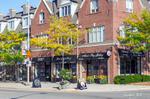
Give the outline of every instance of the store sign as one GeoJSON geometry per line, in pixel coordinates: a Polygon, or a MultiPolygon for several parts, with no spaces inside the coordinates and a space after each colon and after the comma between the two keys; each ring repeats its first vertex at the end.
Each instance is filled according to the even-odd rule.
{"type": "Polygon", "coordinates": [[[51,62],[51,57],[39,57],[37,58],[32,58],[32,62],[51,62]]]}
{"type": "Polygon", "coordinates": [[[38,62],[43,61],[44,61],[44,58],[38,58],[37,60],[38,62]]]}
{"type": "Polygon", "coordinates": [[[56,56],[53,58],[53,62],[62,62],[64,59],[64,62],[70,62],[68,63],[75,62],[76,62],[77,58],[76,56],[63,56],[65,57],[60,56],[56,56]]]}
{"type": "Polygon", "coordinates": [[[122,56],[127,56],[132,57],[130,56],[140,57],[144,57],[145,56],[143,52],[137,52],[139,53],[128,51],[130,50],[120,49],[119,50],[119,55],[122,56]]]}
{"type": "Polygon", "coordinates": [[[83,53],[85,54],[80,54],[79,56],[79,60],[87,60],[100,59],[105,59],[106,57],[105,58],[105,53],[83,53]]]}

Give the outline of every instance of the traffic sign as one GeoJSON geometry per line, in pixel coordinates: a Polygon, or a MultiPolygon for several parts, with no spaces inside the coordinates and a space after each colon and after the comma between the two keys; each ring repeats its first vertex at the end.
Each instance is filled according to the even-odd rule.
{"type": "Polygon", "coordinates": [[[31,53],[28,49],[27,54],[27,58],[31,58],[31,53]]]}

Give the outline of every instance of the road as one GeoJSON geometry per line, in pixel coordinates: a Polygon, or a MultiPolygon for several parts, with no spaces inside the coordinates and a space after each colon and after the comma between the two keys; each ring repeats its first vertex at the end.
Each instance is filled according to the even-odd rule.
{"type": "Polygon", "coordinates": [[[0,89],[0,99],[150,99],[150,90],[148,91],[138,91],[122,92],[108,92],[102,93],[104,92],[98,93],[87,93],[83,92],[79,93],[73,92],[39,92],[23,91],[12,90],[6,89],[8,90],[0,89]]]}

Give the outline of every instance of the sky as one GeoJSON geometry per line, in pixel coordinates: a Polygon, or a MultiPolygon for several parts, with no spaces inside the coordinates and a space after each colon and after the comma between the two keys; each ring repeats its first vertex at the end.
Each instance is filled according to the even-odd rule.
{"type": "MultiPolygon", "coordinates": [[[[5,15],[9,13],[9,9],[14,8],[12,9],[16,9],[17,12],[22,11],[22,10],[21,6],[26,3],[27,3],[27,0],[0,0],[0,13],[3,13],[5,15]]],[[[37,7],[39,4],[40,0],[29,0],[30,4],[34,7],[37,7]]]]}

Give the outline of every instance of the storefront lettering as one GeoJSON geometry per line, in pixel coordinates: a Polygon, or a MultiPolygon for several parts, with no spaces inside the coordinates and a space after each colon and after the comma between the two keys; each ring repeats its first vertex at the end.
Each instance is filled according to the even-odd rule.
{"type": "Polygon", "coordinates": [[[43,61],[45,59],[43,58],[38,58],[38,61],[43,61]]]}
{"type": "Polygon", "coordinates": [[[105,53],[89,53],[85,54],[87,53],[79,55],[79,60],[85,60],[98,59],[105,59],[105,55],[104,57],[105,53]]]}

